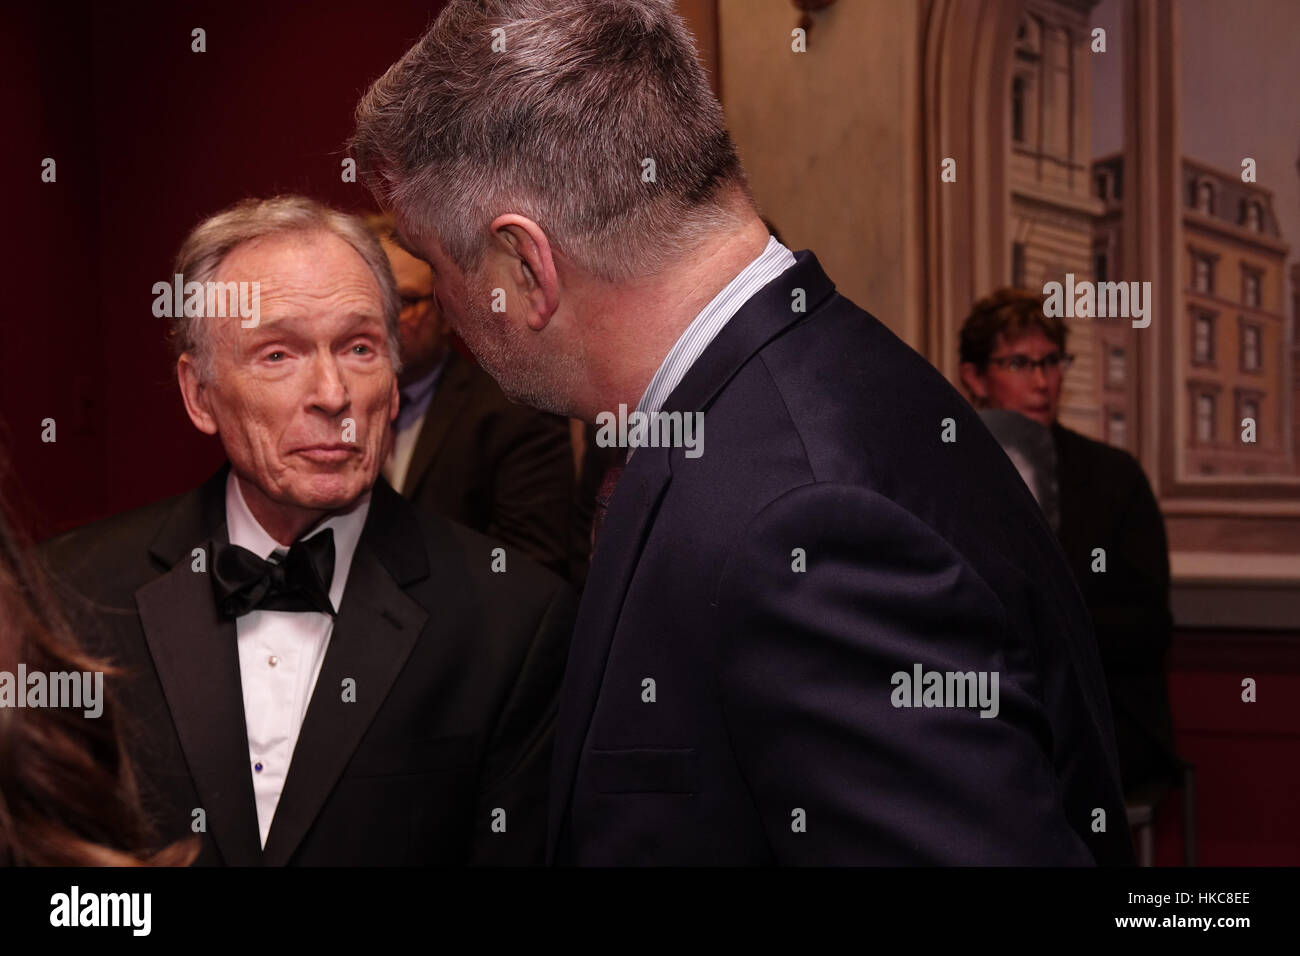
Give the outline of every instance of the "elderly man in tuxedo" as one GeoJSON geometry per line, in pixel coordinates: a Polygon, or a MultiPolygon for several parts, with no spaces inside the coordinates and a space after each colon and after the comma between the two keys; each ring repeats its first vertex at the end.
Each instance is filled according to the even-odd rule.
{"type": "Polygon", "coordinates": [[[437,517],[419,514],[379,476],[396,410],[398,295],[384,252],[362,222],[302,197],[242,202],[200,224],[185,241],[173,271],[205,288],[238,289],[253,310],[182,309],[172,322],[180,390],[193,425],[220,439],[230,461],[198,489],[53,539],[43,549],[89,639],[124,670],[111,683],[133,724],[130,749],[161,842],[194,831],[204,835],[199,862],[247,865],[521,863],[540,861],[544,845],[546,783],[558,689],[572,623],[573,595],[559,579],[487,538],[437,517]]]}
{"type": "Polygon", "coordinates": [[[602,441],[625,443],[626,462],[603,483],[595,549],[564,681],[551,796],[550,857],[572,863],[978,863],[1081,864],[1131,862],[1105,690],[1087,614],[1058,546],[1011,464],[963,398],[880,322],[838,294],[811,252],[792,253],[765,228],[687,30],[668,0],[450,0],[429,30],[360,100],[352,154],[403,237],[435,270],[440,299],[462,339],[511,397],[600,424],[657,414],[654,444],[643,427],[608,429],[602,441]],[[986,688],[989,706],[975,706],[973,683],[986,688]]]}

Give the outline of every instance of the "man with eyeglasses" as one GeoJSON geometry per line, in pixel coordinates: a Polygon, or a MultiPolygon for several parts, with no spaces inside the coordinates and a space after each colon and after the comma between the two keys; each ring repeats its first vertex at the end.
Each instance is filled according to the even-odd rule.
{"type": "Polygon", "coordinates": [[[1163,660],[1171,638],[1168,543],[1159,507],[1139,463],[1124,450],[1093,440],[1057,422],[1064,374],[1073,358],[1066,350],[1068,329],[1061,318],[1045,316],[1042,295],[1005,287],[977,302],[960,332],[960,377],[973,403],[979,408],[1012,411],[1048,428],[1056,461],[1057,534],[1092,617],[1110,695],[1123,787],[1129,801],[1149,796],[1179,779],[1163,660]],[[1097,570],[1098,549],[1105,551],[1105,571],[1097,570]]]}
{"type": "Polygon", "coordinates": [[[391,485],[420,508],[431,510],[512,546],[565,578],[571,577],[571,513],[574,491],[574,467],[567,420],[510,402],[491,377],[452,348],[450,326],[438,301],[434,273],[429,264],[411,254],[394,239],[392,217],[377,214],[365,220],[384,248],[396,279],[401,305],[400,321],[402,368],[399,378],[399,413],[394,423],[393,444],[382,471],[391,485]]]}

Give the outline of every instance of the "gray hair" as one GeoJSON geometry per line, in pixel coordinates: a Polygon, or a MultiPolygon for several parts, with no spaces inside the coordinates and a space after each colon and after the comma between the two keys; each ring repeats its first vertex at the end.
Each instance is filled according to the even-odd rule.
{"type": "Polygon", "coordinates": [[[514,211],[535,220],[559,249],[590,272],[612,282],[660,271],[694,242],[738,218],[722,194],[738,188],[752,207],[753,197],[718,102],[698,61],[693,37],[669,0],[451,0],[422,38],[369,89],[358,104],[351,150],[364,180],[383,207],[395,209],[414,242],[436,238],[461,270],[477,269],[490,237],[488,225],[498,215],[514,211]],[[643,182],[644,159],[655,160],[655,181],[643,182]]]}
{"type": "MultiPolygon", "coordinates": [[[[184,281],[206,283],[213,280],[226,257],[239,245],[270,235],[327,232],[341,239],[360,255],[373,274],[380,291],[392,365],[395,373],[400,371],[400,300],[389,260],[380,243],[360,218],[334,209],[309,198],[295,195],[283,195],[268,199],[246,199],[204,220],[189,233],[177,254],[173,271],[184,276],[184,281]]],[[[175,357],[188,352],[195,358],[201,379],[208,380],[211,375],[211,351],[203,319],[187,315],[182,314],[172,317],[169,335],[175,357]]]]}

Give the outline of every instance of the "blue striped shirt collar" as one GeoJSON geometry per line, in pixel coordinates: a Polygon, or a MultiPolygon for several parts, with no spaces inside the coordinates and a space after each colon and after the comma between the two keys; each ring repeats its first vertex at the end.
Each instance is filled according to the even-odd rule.
{"type": "Polygon", "coordinates": [[[658,412],[690,368],[741,307],[760,289],[796,263],[793,253],[775,238],[770,236],[766,248],[710,301],[685,330],[669,351],[645,391],[635,411],[647,413],[658,412]]]}

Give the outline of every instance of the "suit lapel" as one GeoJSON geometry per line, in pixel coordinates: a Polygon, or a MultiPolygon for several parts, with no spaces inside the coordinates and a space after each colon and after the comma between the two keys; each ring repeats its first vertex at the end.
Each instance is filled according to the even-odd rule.
{"type": "Polygon", "coordinates": [[[428,575],[427,558],[420,533],[406,502],[381,478],[375,485],[366,524],[354,554],[343,599],[294,753],[265,847],[265,862],[269,865],[286,865],[305,837],[403,667],[428,618],[426,610],[404,592],[403,586],[428,575]],[[344,700],[344,680],[351,681],[355,700],[344,700]]]}
{"type": "MultiPolygon", "coordinates": [[[[653,518],[671,480],[673,452],[670,448],[638,448],[616,486],[583,594],[566,671],[557,728],[552,773],[547,859],[553,862],[571,796],[577,768],[597,699],[620,612],[653,518]]],[[[796,253],[796,264],[756,292],[738,311],[694,363],[664,405],[663,411],[704,412],[721,390],[760,348],[817,309],[835,289],[811,252],[796,253]],[[796,312],[792,306],[802,298],[804,309],[796,312]]]]}
{"type": "Polygon", "coordinates": [[[225,466],[204,485],[196,498],[183,498],[151,544],[152,555],[172,570],[139,589],[135,596],[142,626],[180,743],[207,819],[208,830],[228,865],[258,865],[261,859],[255,803],[250,771],[235,623],[221,618],[216,608],[209,575],[192,570],[191,549],[228,541],[224,515],[225,466]]]}
{"type": "Polygon", "coordinates": [[[667,448],[640,448],[636,452],[618,482],[608,510],[586,584],[569,653],[559,711],[552,768],[551,800],[549,805],[548,862],[554,856],[558,830],[571,795],[574,775],[598,693],[618,617],[649,527],[671,477],[667,448]]]}
{"type": "Polygon", "coordinates": [[[404,481],[403,493],[406,498],[413,499],[424,481],[453,424],[470,399],[473,368],[453,350],[447,358],[447,365],[427,409],[404,481]]]}
{"type": "Polygon", "coordinates": [[[834,291],[834,286],[810,251],[805,250],[795,254],[796,264],[775,278],[746,301],[689,369],[681,382],[665,402],[663,411],[705,411],[718,393],[753,356],[771,341],[815,312],[834,291]]]}

